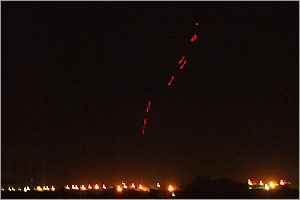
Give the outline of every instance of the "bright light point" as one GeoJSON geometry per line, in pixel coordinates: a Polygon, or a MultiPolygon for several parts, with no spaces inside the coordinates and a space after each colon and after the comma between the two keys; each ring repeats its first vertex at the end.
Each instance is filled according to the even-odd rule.
{"type": "Polygon", "coordinates": [[[37,186],[36,190],[40,192],[44,191],[43,190],[41,186],[37,186]]]}
{"type": "Polygon", "coordinates": [[[51,191],[55,191],[55,188],[52,184],[51,189],[51,191]]]}
{"type": "Polygon", "coordinates": [[[122,189],[119,185],[117,188],[118,193],[119,192],[123,191],[122,190],[122,189]]]}
{"type": "Polygon", "coordinates": [[[123,183],[122,181],[123,187],[124,188],[125,188],[126,190],[127,186],[124,181],[123,183]]]}
{"type": "Polygon", "coordinates": [[[168,190],[169,192],[173,192],[174,190],[174,188],[170,185],[169,184],[168,190]]]}
{"type": "Polygon", "coordinates": [[[260,180],[260,185],[263,186],[263,182],[261,181],[260,180]]]}
{"type": "Polygon", "coordinates": [[[78,186],[76,184],[75,186],[75,190],[79,190],[78,186]]]}
{"type": "Polygon", "coordinates": [[[5,188],[1,187],[1,190],[4,191],[4,189],[5,188]]]}
{"type": "Polygon", "coordinates": [[[175,197],[175,193],[173,192],[172,191],[172,196],[175,197]]]}
{"type": "Polygon", "coordinates": [[[106,189],[106,187],[104,183],[103,185],[103,189],[106,189]]]}
{"type": "Polygon", "coordinates": [[[249,189],[252,189],[252,187],[249,187],[249,189]]]}
{"type": "Polygon", "coordinates": [[[196,21],[196,26],[198,26],[199,25],[196,21]]]}
{"type": "Polygon", "coordinates": [[[131,188],[135,188],[135,184],[133,182],[131,185],[131,188]]]}
{"type": "Polygon", "coordinates": [[[160,188],[161,187],[159,183],[157,183],[156,187],[157,185],[157,188],[160,188]]]}
{"type": "Polygon", "coordinates": [[[26,192],[27,192],[27,187],[24,187],[23,191],[26,192]]]}
{"type": "Polygon", "coordinates": [[[50,190],[48,186],[43,186],[43,190],[45,191],[49,191],[50,190]]]}
{"type": "MultiPolygon", "coordinates": [[[[66,184],[65,189],[70,190],[70,187],[67,185],[66,184]]],[[[73,188],[74,184],[73,186],[72,184],[72,189],[74,189],[76,188],[73,188]]]]}
{"type": "Polygon", "coordinates": [[[275,183],[274,185],[273,181],[270,182],[270,187],[273,188],[275,188],[275,183]]]}
{"type": "Polygon", "coordinates": [[[92,189],[91,185],[89,183],[88,188],[88,189],[92,189]]]}
{"type": "Polygon", "coordinates": [[[30,191],[30,187],[28,185],[27,187],[27,191],[30,191]]]}
{"type": "Polygon", "coordinates": [[[248,180],[248,184],[249,186],[253,186],[253,184],[251,180],[249,178],[248,180]]]}
{"type": "Polygon", "coordinates": [[[270,189],[268,185],[266,183],[265,185],[265,189],[268,190],[270,189]]]}
{"type": "Polygon", "coordinates": [[[98,184],[97,183],[94,187],[94,189],[98,190],[100,188],[98,184]]]}
{"type": "Polygon", "coordinates": [[[21,191],[21,188],[18,188],[19,191],[21,191]]]}
{"type": "Polygon", "coordinates": [[[141,184],[139,186],[140,191],[141,190],[143,190],[143,188],[141,184]]]}
{"type": "Polygon", "coordinates": [[[283,179],[280,180],[280,185],[285,185],[287,183],[283,181],[283,179]]]}
{"type": "Polygon", "coordinates": [[[86,191],[86,188],[83,184],[80,189],[84,191],[85,189],[86,191]]]}
{"type": "Polygon", "coordinates": [[[16,188],[12,187],[12,191],[15,191],[15,189],[16,188]]]}

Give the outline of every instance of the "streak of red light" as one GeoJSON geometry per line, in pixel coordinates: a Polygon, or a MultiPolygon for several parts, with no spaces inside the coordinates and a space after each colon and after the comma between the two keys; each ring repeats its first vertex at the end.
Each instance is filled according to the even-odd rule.
{"type": "Polygon", "coordinates": [[[167,84],[170,85],[171,85],[172,82],[174,78],[174,77],[173,75],[169,83],[167,84]]]}
{"type": "Polygon", "coordinates": [[[181,70],[183,67],[186,63],[186,61],[184,61],[184,62],[180,68],[181,70]]]}
{"type": "Polygon", "coordinates": [[[197,38],[196,33],[193,37],[193,38],[190,39],[190,41],[194,42],[197,38]]]}
{"type": "Polygon", "coordinates": [[[147,114],[149,110],[150,109],[151,101],[149,101],[147,109],[147,114]]]}
{"type": "Polygon", "coordinates": [[[181,64],[181,63],[185,57],[184,55],[181,60],[180,59],[179,64],[181,64]]]}

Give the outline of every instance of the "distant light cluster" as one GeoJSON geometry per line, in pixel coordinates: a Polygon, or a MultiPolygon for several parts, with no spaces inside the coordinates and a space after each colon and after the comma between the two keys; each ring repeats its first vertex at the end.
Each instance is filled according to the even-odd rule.
{"type": "MultiPolygon", "coordinates": [[[[102,183],[102,188],[97,184],[95,184],[93,188],[91,184],[87,186],[83,184],[79,187],[78,185],[72,183],[71,188],[69,185],[65,185],[64,188],[66,190],[81,191],[98,190],[98,191],[102,190],[107,190],[107,188],[104,183],[103,185],[102,183]]],[[[112,186],[108,187],[111,189],[115,189],[117,192],[121,192],[125,189],[129,189],[138,191],[142,191],[149,192],[151,187],[147,187],[144,185],[140,184],[139,183],[137,188],[134,183],[131,183],[129,188],[124,181],[120,185],[112,186]]],[[[35,191],[40,192],[47,192],[51,191],[53,192],[56,190],[53,184],[50,188],[47,185],[43,186],[37,185],[39,186],[33,187],[34,192],[35,191]]],[[[167,185],[169,186],[165,188],[173,195],[175,195],[174,190],[175,192],[175,187],[171,185],[167,185]]],[[[17,190],[20,191],[27,192],[32,190],[29,188],[31,187],[27,186],[22,190],[19,186],[17,190]]],[[[7,191],[14,192],[16,191],[15,187],[8,187],[7,191]]],[[[161,187],[160,183],[156,183],[156,188],[151,188],[152,189],[160,189],[161,187]]],[[[2,191],[6,191],[5,190],[2,186],[2,191]]]]}
{"type": "Polygon", "coordinates": [[[261,179],[259,182],[259,183],[258,185],[255,181],[254,183],[251,179],[248,179],[248,183],[249,189],[264,189],[266,190],[275,189],[279,186],[283,186],[289,183],[287,183],[287,182],[282,179],[279,181],[279,185],[276,181],[270,181],[269,184],[265,183],[265,185],[261,179]]]}

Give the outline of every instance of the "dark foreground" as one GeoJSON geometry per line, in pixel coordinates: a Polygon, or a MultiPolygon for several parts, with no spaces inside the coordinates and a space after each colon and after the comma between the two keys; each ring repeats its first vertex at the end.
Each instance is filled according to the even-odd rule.
{"type": "Polygon", "coordinates": [[[117,192],[116,189],[109,189],[101,191],[94,190],[82,191],[67,190],[63,189],[52,192],[45,192],[30,191],[25,193],[20,191],[11,192],[7,191],[1,191],[1,198],[18,199],[28,198],[29,199],[62,199],[66,198],[79,199],[116,199],[120,198],[133,199],[147,199],[151,198],[156,199],[169,199],[173,198],[196,199],[227,199],[225,198],[233,199],[237,198],[246,199],[253,199],[257,198],[262,199],[299,199],[299,190],[298,186],[291,184],[277,187],[276,189],[264,190],[266,189],[255,189],[255,187],[249,189],[248,185],[243,183],[238,183],[228,179],[216,179],[209,177],[200,177],[195,179],[191,184],[187,185],[180,190],[174,191],[175,196],[172,196],[172,193],[166,190],[158,189],[152,189],[148,192],[142,191],[137,191],[129,189],[125,189],[121,192],[117,192]]]}
{"type": "Polygon", "coordinates": [[[243,198],[247,199],[256,198],[264,198],[271,199],[275,198],[282,199],[299,199],[299,189],[294,189],[286,188],[278,190],[248,190],[250,189],[241,190],[237,188],[233,188],[232,190],[214,190],[216,191],[199,189],[196,191],[190,191],[190,193],[187,191],[175,191],[175,197],[170,194],[173,194],[167,191],[157,190],[150,190],[150,192],[138,191],[131,190],[123,191],[119,193],[114,190],[98,191],[74,191],[58,190],[54,192],[42,192],[30,191],[26,193],[22,192],[11,192],[7,191],[1,192],[1,198],[14,199],[38,199],[62,199],[66,198],[79,199],[116,199],[120,198],[133,199],[157,198],[161,199],[180,198],[195,198],[199,199],[204,198],[243,198]]]}
{"type": "Polygon", "coordinates": [[[199,198],[197,199],[206,198],[244,198],[248,199],[253,198],[264,198],[271,199],[275,198],[284,199],[298,199],[299,195],[298,193],[299,191],[295,189],[288,189],[290,190],[278,191],[262,191],[256,190],[243,192],[239,191],[236,191],[236,194],[223,192],[219,194],[217,191],[210,193],[202,193],[200,189],[197,193],[192,193],[188,195],[184,195],[183,192],[177,191],[175,197],[172,197],[171,193],[164,191],[159,191],[151,190],[150,192],[132,191],[124,191],[120,193],[113,191],[95,192],[97,191],[84,191],[86,192],[78,191],[67,191],[63,190],[52,192],[41,192],[31,191],[26,193],[22,192],[1,192],[1,198],[14,199],[51,199],[62,199],[66,198],[79,199],[116,199],[120,198],[133,199],[154,198],[158,198],[160,199],[164,198],[168,199],[173,198],[199,198]]]}

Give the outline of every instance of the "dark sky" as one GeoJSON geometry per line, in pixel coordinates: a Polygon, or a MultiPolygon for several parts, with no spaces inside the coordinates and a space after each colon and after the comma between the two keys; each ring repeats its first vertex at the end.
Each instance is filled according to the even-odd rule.
{"type": "Polygon", "coordinates": [[[39,2],[3,2],[1,11],[2,27],[2,63],[1,72],[2,128],[1,135],[2,181],[32,177],[37,183],[41,183],[44,162],[47,183],[58,185],[77,183],[116,183],[121,181],[150,183],[154,182],[184,184],[199,176],[227,177],[246,182],[247,178],[268,180],[282,177],[292,181],[298,181],[299,168],[299,95],[299,6],[298,2],[146,2],[39,2]],[[140,135],[149,99],[153,102],[148,114],[145,135],[140,135]],[[180,71],[178,62],[184,54],[188,63],[180,71]],[[193,43],[188,40],[196,33],[199,38],[193,43]],[[172,85],[168,86],[171,75],[175,75],[172,85]]]}

